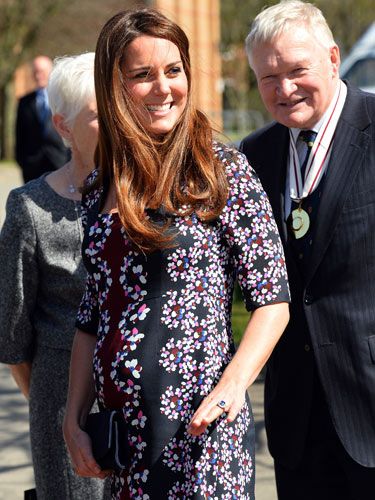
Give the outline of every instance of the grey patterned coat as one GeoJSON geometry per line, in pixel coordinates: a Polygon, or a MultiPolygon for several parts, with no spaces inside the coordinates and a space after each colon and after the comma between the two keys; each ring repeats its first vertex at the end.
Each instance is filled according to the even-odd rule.
{"type": "Polygon", "coordinates": [[[61,428],[68,384],[68,373],[76,312],[82,295],[85,278],[85,271],[81,261],[81,230],[78,203],[58,195],[46,182],[45,176],[13,190],[8,197],[6,219],[0,235],[0,260],[2,267],[0,278],[0,363],[15,364],[28,361],[32,363],[30,393],[30,436],[38,500],[79,500],[103,498],[102,483],[97,480],[78,478],[72,469],[64,443],[61,428]]]}

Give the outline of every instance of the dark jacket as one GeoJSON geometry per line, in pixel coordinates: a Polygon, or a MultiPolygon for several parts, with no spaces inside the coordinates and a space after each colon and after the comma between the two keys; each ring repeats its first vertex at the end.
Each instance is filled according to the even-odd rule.
{"type": "Polygon", "coordinates": [[[305,278],[297,268],[290,245],[287,241],[284,213],[285,180],[289,143],[288,129],[275,122],[244,139],[240,147],[256,171],[270,199],[285,249],[292,298],[290,323],[272,355],[268,365],[265,399],[266,424],[271,454],[284,465],[292,467],[298,463],[304,444],[310,415],[313,389],[313,369],[317,370],[328,404],[334,427],[344,447],[353,459],[364,466],[375,467],[375,96],[348,87],[347,99],[336,129],[332,152],[327,172],[313,237],[311,260],[305,278]]]}
{"type": "Polygon", "coordinates": [[[36,90],[21,98],[18,107],[16,123],[16,159],[21,168],[25,182],[38,177],[44,173],[50,171],[55,170],[63,165],[69,159],[69,151],[64,145],[59,135],[54,127],[50,115],[43,128],[37,111],[36,102],[36,90]]]}

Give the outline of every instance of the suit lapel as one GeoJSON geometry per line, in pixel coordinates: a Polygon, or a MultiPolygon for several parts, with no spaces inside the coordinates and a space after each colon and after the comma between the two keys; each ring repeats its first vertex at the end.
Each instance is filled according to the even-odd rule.
{"type": "Polygon", "coordinates": [[[32,96],[31,103],[30,101],[30,106],[34,115],[39,119],[37,107],[37,92],[35,91],[32,96]]]}
{"type": "Polygon", "coordinates": [[[275,128],[274,135],[271,140],[272,146],[268,148],[268,157],[264,165],[264,169],[265,175],[261,178],[270,201],[275,219],[278,226],[280,237],[284,247],[285,254],[290,282],[297,286],[302,286],[301,275],[293,256],[292,250],[288,242],[288,231],[285,219],[285,197],[287,165],[289,150],[289,129],[279,124],[275,128]]]}
{"type": "Polygon", "coordinates": [[[265,188],[270,201],[275,219],[277,223],[283,244],[287,242],[287,229],[285,221],[284,212],[285,193],[286,171],[287,160],[289,144],[289,133],[287,128],[279,125],[276,127],[281,127],[281,131],[275,131],[275,137],[272,148],[269,152],[269,157],[264,169],[266,173],[265,188]],[[280,141],[280,133],[282,137],[280,141]]]}
{"type": "Polygon", "coordinates": [[[363,164],[365,151],[369,142],[369,136],[364,130],[370,122],[365,104],[365,99],[359,93],[355,94],[349,87],[347,100],[338,124],[335,134],[331,156],[327,171],[325,183],[318,212],[314,234],[314,243],[309,270],[307,274],[307,284],[310,282],[325,253],[333,235],[334,230],[339,218],[345,201],[351,189],[356,176],[363,164]]]}

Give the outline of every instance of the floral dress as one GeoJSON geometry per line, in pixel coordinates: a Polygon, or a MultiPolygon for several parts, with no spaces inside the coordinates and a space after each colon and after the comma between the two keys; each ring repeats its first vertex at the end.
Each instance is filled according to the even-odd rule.
{"type": "MultiPolygon", "coordinates": [[[[243,155],[220,144],[215,144],[215,151],[225,166],[229,183],[227,203],[218,219],[208,223],[200,221],[194,213],[189,216],[170,215],[175,238],[173,248],[144,254],[132,246],[116,213],[106,214],[98,212],[102,190],[94,190],[86,197],[87,221],[83,253],[89,277],[76,322],[78,329],[98,336],[94,357],[94,375],[98,401],[102,407],[121,410],[129,430],[127,445],[131,456],[129,468],[112,476],[112,499],[195,499],[254,499],[254,424],[248,398],[233,424],[226,423],[224,415],[216,420],[201,436],[191,436],[186,430],[190,419],[204,397],[210,393],[233,356],[235,349],[231,327],[231,306],[234,283],[238,279],[248,311],[264,305],[289,300],[289,296],[283,252],[269,202],[257,178],[243,155]]],[[[156,223],[169,215],[159,211],[149,212],[156,223]]]]}

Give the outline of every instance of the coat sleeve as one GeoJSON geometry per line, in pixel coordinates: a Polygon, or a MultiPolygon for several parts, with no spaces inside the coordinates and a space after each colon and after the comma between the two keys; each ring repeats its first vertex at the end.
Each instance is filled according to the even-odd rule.
{"type": "Polygon", "coordinates": [[[39,277],[37,254],[37,240],[33,218],[28,209],[25,196],[18,190],[11,191],[8,198],[6,208],[6,218],[0,236],[0,260],[2,268],[0,275],[0,361],[9,364],[16,364],[31,360],[35,340],[33,332],[33,317],[37,296],[39,277]]]}

